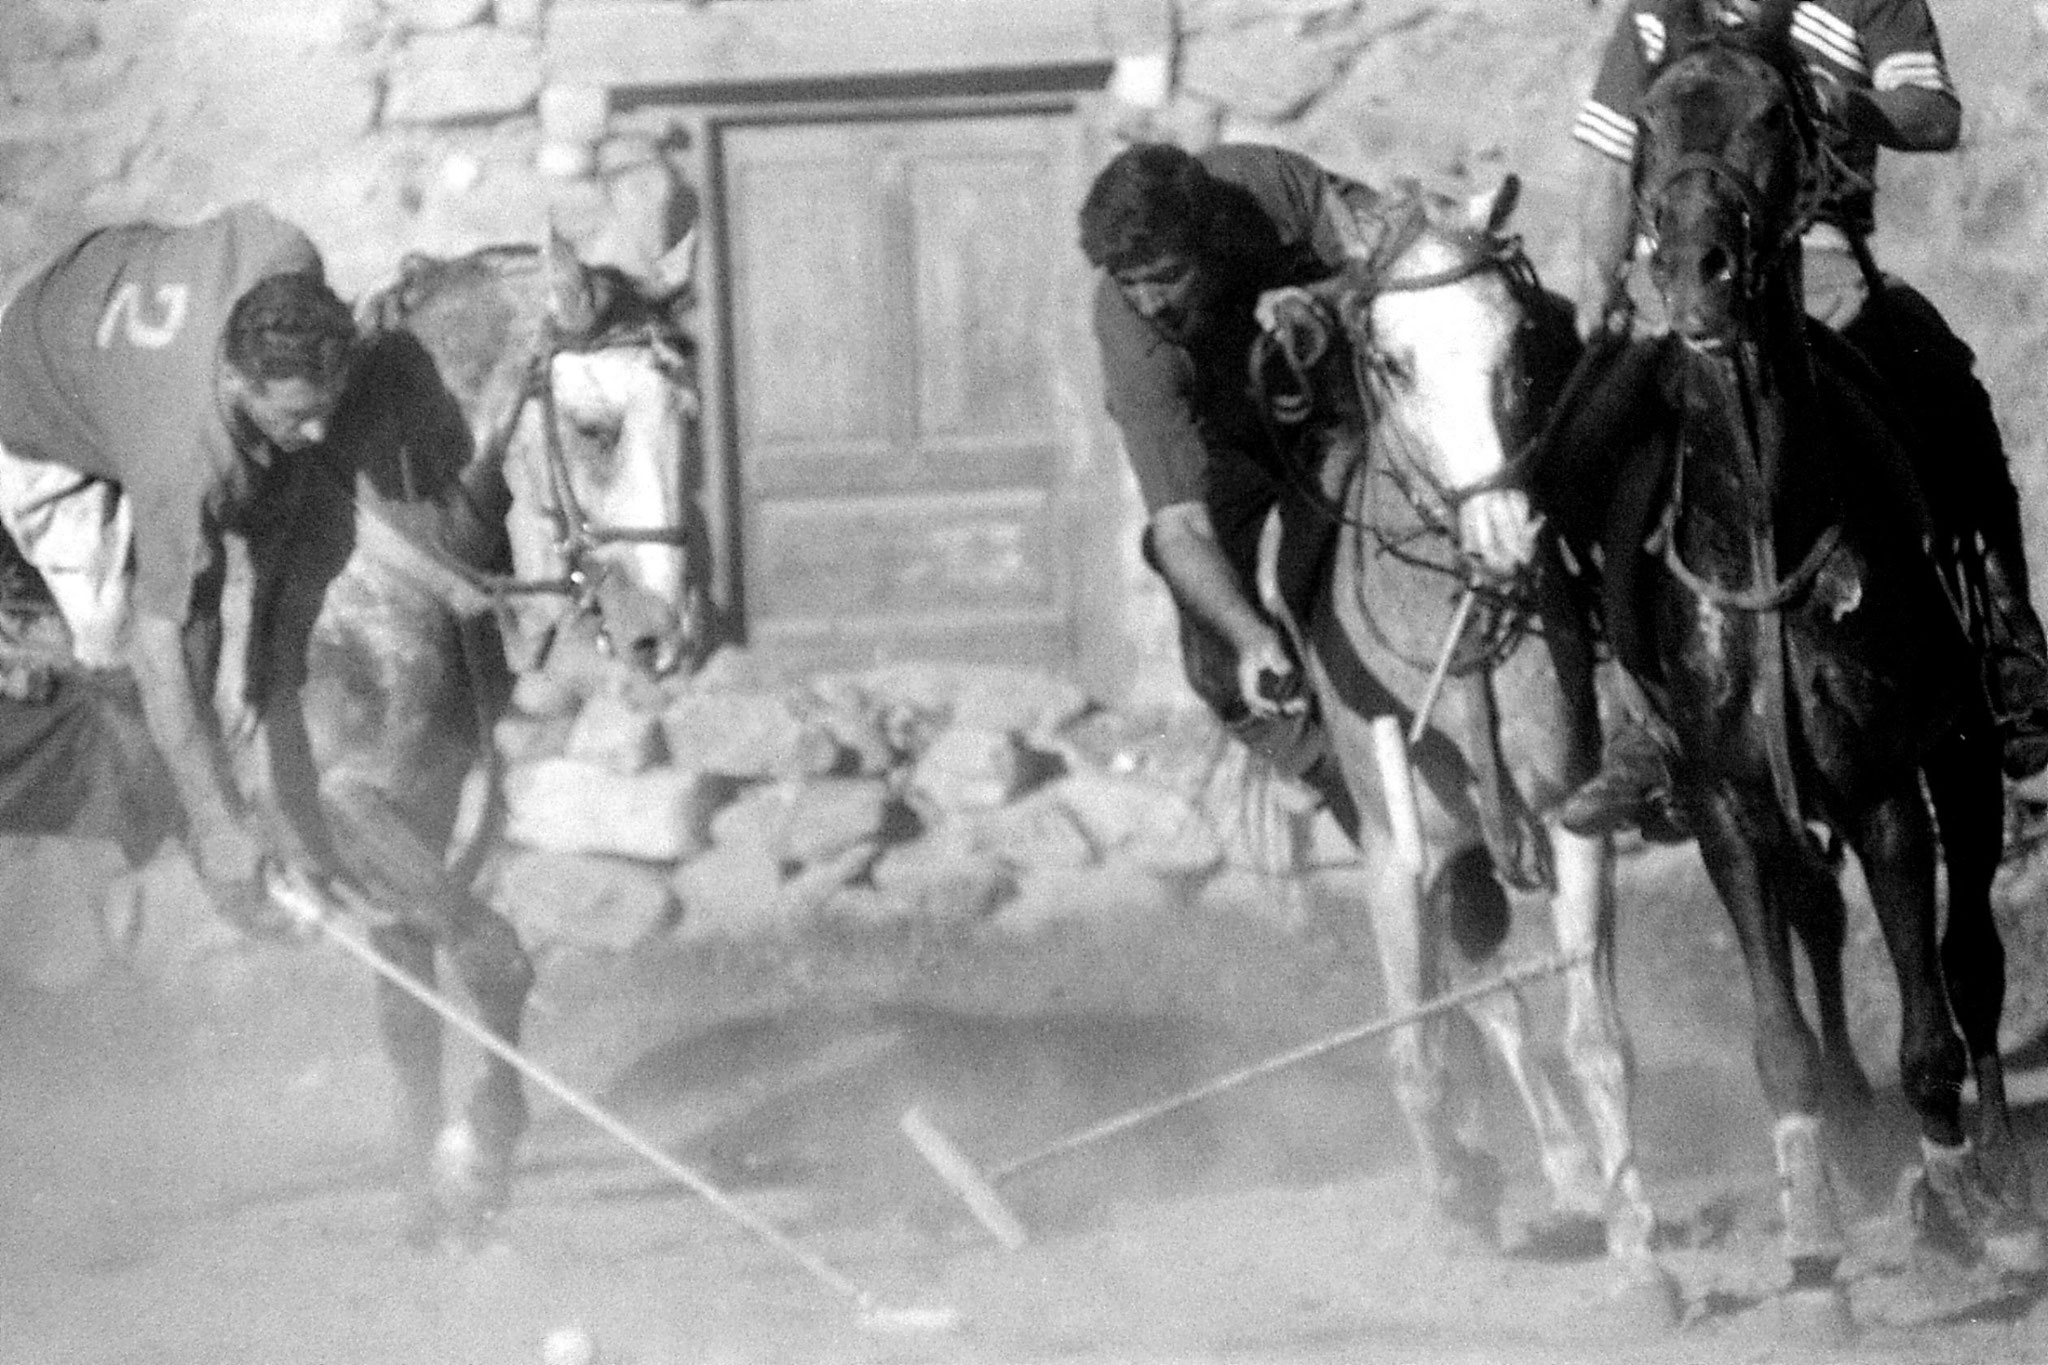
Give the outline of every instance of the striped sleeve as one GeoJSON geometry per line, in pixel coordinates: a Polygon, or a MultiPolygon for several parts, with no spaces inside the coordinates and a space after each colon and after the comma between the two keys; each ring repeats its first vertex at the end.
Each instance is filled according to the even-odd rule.
{"type": "MultiPolygon", "coordinates": [[[[1935,22],[1924,0],[1861,0],[1867,11],[1856,28],[1861,38],[1860,53],[1871,87],[1879,92],[1914,87],[1954,94],[1935,22]]],[[[1811,0],[1798,6],[1801,12],[1819,7],[1811,0]]]]}
{"type": "Polygon", "coordinates": [[[1571,132],[1575,139],[1607,157],[1626,162],[1633,159],[1637,132],[1635,114],[1647,85],[1650,71],[1663,52],[1667,36],[1661,19],[1642,2],[1625,6],[1609,39],[1593,88],[1580,107],[1571,132]]]}
{"type": "Polygon", "coordinates": [[[1589,98],[1582,104],[1572,131],[1577,140],[1610,157],[1625,162],[1632,162],[1637,132],[1635,121],[1618,113],[1599,101],[1589,98]]]}

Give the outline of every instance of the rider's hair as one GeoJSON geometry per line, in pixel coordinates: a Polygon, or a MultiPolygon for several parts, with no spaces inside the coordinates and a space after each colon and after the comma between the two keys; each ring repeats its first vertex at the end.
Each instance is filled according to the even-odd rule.
{"type": "Polygon", "coordinates": [[[317,273],[295,272],[268,276],[243,294],[231,309],[222,341],[225,362],[245,377],[262,382],[300,378],[322,386],[338,383],[345,377],[356,344],[357,330],[351,311],[317,273]]]}
{"type": "Polygon", "coordinates": [[[1080,247],[1093,265],[1111,272],[1143,265],[1165,256],[1190,254],[1208,236],[1207,229],[1214,212],[1214,181],[1196,158],[1176,145],[1161,143],[1138,143],[1122,151],[1098,174],[1079,211],[1080,247]]]}

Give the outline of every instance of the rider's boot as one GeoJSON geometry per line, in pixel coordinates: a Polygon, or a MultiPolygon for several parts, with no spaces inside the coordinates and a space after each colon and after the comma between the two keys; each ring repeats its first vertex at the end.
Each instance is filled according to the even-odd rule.
{"type": "Polygon", "coordinates": [[[2006,775],[2017,782],[2048,771],[2048,639],[2031,601],[2023,547],[2016,522],[2011,528],[1987,527],[1982,541],[1986,606],[1986,674],[2006,775]]]}
{"type": "Polygon", "coordinates": [[[1611,834],[1634,828],[1651,842],[1676,843],[1690,837],[1673,802],[1669,748],[1652,724],[1637,716],[1625,715],[1613,726],[1604,743],[1601,770],[1575,790],[1560,809],[1561,824],[1572,833],[1588,837],[1611,834]]]}

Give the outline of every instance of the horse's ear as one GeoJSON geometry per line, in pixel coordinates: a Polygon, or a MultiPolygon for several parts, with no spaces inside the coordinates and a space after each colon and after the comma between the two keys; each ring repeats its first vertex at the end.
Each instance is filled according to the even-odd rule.
{"type": "Polygon", "coordinates": [[[582,336],[595,326],[598,314],[598,305],[590,275],[566,238],[551,224],[544,252],[550,316],[561,331],[570,336],[582,336]]]}
{"type": "Polygon", "coordinates": [[[1477,195],[1467,201],[1466,214],[1471,225],[1490,235],[1498,233],[1505,225],[1517,204],[1521,187],[1519,176],[1513,172],[1508,172],[1497,187],[1491,191],[1477,195]]]}
{"type": "Polygon", "coordinates": [[[696,272],[700,224],[694,223],[683,235],[653,266],[644,283],[649,295],[658,301],[666,302],[677,298],[691,287],[696,272]]]}

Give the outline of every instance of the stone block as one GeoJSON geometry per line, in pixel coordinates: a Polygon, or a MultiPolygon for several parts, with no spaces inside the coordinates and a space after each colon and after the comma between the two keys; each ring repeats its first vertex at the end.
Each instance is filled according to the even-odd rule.
{"type": "Polygon", "coordinates": [[[467,27],[444,33],[423,33],[411,38],[391,64],[383,118],[392,124],[427,124],[470,121],[506,116],[526,110],[534,104],[542,85],[540,44],[534,36],[486,27],[467,27]]]}
{"type": "Polygon", "coordinates": [[[610,92],[601,85],[550,83],[539,91],[537,107],[543,138],[552,143],[592,148],[605,137],[610,114],[610,92]]]}
{"type": "Polygon", "coordinates": [[[912,789],[938,810],[988,810],[1003,804],[1018,792],[1024,778],[1024,754],[1010,732],[957,723],[937,735],[917,760],[911,779],[912,789]]]}
{"type": "Polygon", "coordinates": [[[712,814],[708,827],[711,844],[715,849],[747,849],[759,851],[773,862],[777,857],[775,848],[789,796],[784,784],[761,782],[743,788],[712,814]]]}
{"type": "Polygon", "coordinates": [[[1064,776],[1047,789],[1050,795],[1066,806],[1106,862],[1124,862],[1170,876],[1200,875],[1223,862],[1224,846],[1210,820],[1192,801],[1173,790],[1138,777],[1082,770],[1064,776]]]}
{"type": "Polygon", "coordinates": [[[675,700],[660,717],[669,752],[676,761],[698,770],[741,778],[783,777],[828,772],[839,761],[839,745],[803,722],[781,697],[739,692],[693,691],[675,700]]]}
{"type": "Polygon", "coordinates": [[[1039,792],[1019,801],[988,811],[950,814],[943,829],[950,836],[1010,867],[1026,869],[1074,869],[1092,866],[1097,860],[1097,849],[1067,807],[1039,792]]]}
{"type": "Polygon", "coordinates": [[[670,882],[683,911],[675,936],[687,939],[718,938],[742,938],[781,932],[785,924],[782,915],[782,878],[778,862],[762,848],[716,846],[678,869],[670,882]]]}
{"type": "Polygon", "coordinates": [[[1071,682],[1034,671],[990,665],[905,663],[878,668],[862,675],[861,684],[878,700],[947,712],[955,725],[1014,733],[1027,738],[1046,734],[1085,711],[1092,704],[1087,694],[1071,682]]]}
{"type": "Polygon", "coordinates": [[[755,850],[780,866],[824,861],[857,844],[881,840],[894,814],[892,793],[884,781],[871,778],[823,778],[755,784],[710,816],[709,833],[714,848],[755,850]]]}
{"type": "Polygon", "coordinates": [[[788,784],[781,795],[779,818],[771,848],[784,862],[806,865],[826,861],[857,845],[879,840],[889,816],[891,794],[886,783],[877,778],[823,778],[788,784]]]}
{"type": "Polygon", "coordinates": [[[543,25],[548,0],[493,0],[493,17],[498,26],[524,32],[539,32],[543,25]]]}
{"type": "Polygon", "coordinates": [[[492,902],[515,922],[529,948],[543,942],[618,952],[626,950],[674,921],[678,905],[665,868],[635,861],[561,852],[514,850],[502,860],[493,878],[492,902]]]}
{"type": "Polygon", "coordinates": [[[491,0],[384,0],[386,12],[397,26],[416,32],[449,32],[477,23],[491,7],[491,0]]]}
{"type": "Polygon", "coordinates": [[[905,903],[911,916],[952,921],[983,919],[1016,892],[1017,876],[1000,858],[951,841],[921,840],[887,848],[868,871],[875,888],[905,903]]]}
{"type": "Polygon", "coordinates": [[[809,862],[783,880],[778,897],[778,912],[783,922],[792,923],[817,915],[837,893],[869,871],[881,847],[880,841],[871,839],[859,842],[809,862]]]}
{"type": "Polygon", "coordinates": [[[669,756],[659,715],[637,707],[613,688],[594,693],[585,703],[569,731],[565,751],[567,756],[625,774],[637,774],[661,763],[669,756]]]}
{"type": "Polygon", "coordinates": [[[687,857],[701,849],[710,791],[703,775],[686,769],[663,768],[630,775],[569,758],[551,758],[514,766],[506,775],[507,838],[510,843],[557,852],[600,854],[670,863],[687,857]]]}

